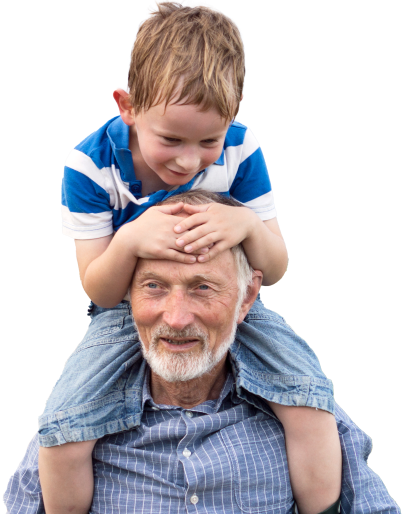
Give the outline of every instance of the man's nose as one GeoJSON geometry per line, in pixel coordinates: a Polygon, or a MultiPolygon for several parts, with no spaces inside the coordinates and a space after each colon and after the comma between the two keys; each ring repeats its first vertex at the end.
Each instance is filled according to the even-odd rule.
{"type": "Polygon", "coordinates": [[[200,164],[200,156],[197,148],[185,148],[181,153],[176,160],[177,164],[184,170],[190,172],[194,172],[199,170],[200,164]]]}
{"type": "Polygon", "coordinates": [[[186,294],[182,291],[172,291],[167,298],[162,320],[175,330],[181,330],[194,322],[194,316],[189,307],[189,302],[186,294]]]}

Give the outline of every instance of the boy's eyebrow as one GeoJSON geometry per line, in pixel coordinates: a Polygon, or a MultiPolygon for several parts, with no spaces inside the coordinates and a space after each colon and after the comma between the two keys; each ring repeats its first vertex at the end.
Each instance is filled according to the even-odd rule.
{"type": "MultiPolygon", "coordinates": [[[[167,130],[161,129],[157,129],[156,132],[157,133],[165,137],[175,138],[178,139],[182,139],[185,137],[176,134],[173,132],[167,130]]],[[[214,134],[212,135],[210,134],[201,140],[210,139],[217,139],[221,137],[222,137],[223,133],[227,133],[227,130],[224,130],[218,134],[214,134]]]]}

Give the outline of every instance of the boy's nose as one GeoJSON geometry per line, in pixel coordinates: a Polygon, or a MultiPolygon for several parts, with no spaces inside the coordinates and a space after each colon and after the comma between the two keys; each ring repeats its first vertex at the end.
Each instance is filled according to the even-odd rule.
{"type": "Polygon", "coordinates": [[[172,328],[176,330],[181,330],[194,322],[195,318],[193,314],[189,309],[189,303],[185,294],[180,291],[172,292],[167,299],[163,315],[163,321],[169,325],[172,328]]]}
{"type": "Polygon", "coordinates": [[[182,169],[188,172],[195,172],[199,170],[200,164],[200,158],[199,154],[196,150],[190,149],[183,152],[177,157],[176,162],[182,169]]]}

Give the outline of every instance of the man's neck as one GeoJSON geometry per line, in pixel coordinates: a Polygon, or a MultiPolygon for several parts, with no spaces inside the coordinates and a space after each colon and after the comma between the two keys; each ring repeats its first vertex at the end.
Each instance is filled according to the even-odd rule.
{"type": "Polygon", "coordinates": [[[153,400],[156,404],[179,406],[185,409],[189,409],[206,401],[218,399],[225,382],[227,374],[226,357],[213,368],[211,372],[201,376],[201,377],[184,382],[168,382],[163,379],[152,371],[151,374],[151,393],[153,400]]]}

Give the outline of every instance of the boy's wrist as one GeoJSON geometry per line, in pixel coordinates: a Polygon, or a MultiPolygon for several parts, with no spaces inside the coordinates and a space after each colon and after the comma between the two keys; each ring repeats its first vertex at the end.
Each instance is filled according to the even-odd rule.
{"type": "Polygon", "coordinates": [[[121,256],[127,257],[129,259],[137,259],[138,255],[138,250],[135,237],[134,239],[132,234],[128,228],[130,224],[124,224],[118,231],[115,235],[112,242],[121,256]]]}
{"type": "Polygon", "coordinates": [[[248,223],[247,234],[243,241],[245,241],[254,239],[255,237],[259,237],[260,232],[262,229],[263,222],[255,212],[251,209],[247,207],[243,207],[245,210],[245,215],[247,220],[248,218],[248,223]]]}

